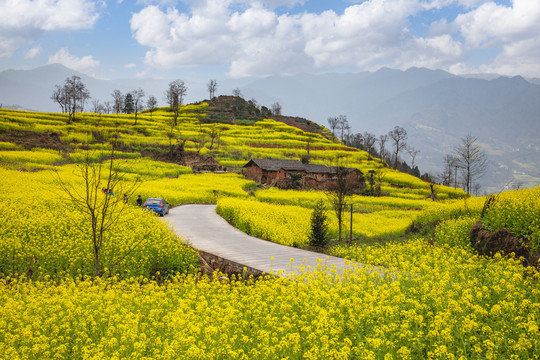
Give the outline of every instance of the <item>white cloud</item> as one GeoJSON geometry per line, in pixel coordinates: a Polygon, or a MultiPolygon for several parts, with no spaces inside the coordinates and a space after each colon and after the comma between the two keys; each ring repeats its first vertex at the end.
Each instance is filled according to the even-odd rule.
{"type": "Polygon", "coordinates": [[[0,23],[0,57],[5,56],[10,56],[21,44],[38,39],[45,31],[66,30],[75,30],[91,28],[94,24],[98,17],[96,10],[97,5],[96,1],[84,0],[38,0],[34,1],[26,0],[4,0],[0,2],[0,12],[2,15],[2,20],[0,23]]]}
{"type": "Polygon", "coordinates": [[[459,15],[454,21],[465,41],[465,45],[470,49],[477,49],[502,48],[501,52],[490,64],[485,64],[478,69],[482,71],[496,72],[507,75],[515,75],[520,74],[530,76],[540,76],[540,1],[514,0],[512,7],[498,5],[492,2],[485,4],[467,13],[459,15]]]}
{"type": "Polygon", "coordinates": [[[95,60],[92,56],[85,56],[81,58],[78,58],[70,54],[66,48],[62,48],[55,54],[49,57],[48,62],[50,64],[58,63],[63,65],[69,68],[80,72],[94,77],[99,67],[99,61],[95,60]]]}
{"type": "Polygon", "coordinates": [[[540,35],[540,2],[527,0],[514,0],[513,7],[508,7],[496,4],[492,2],[484,4],[476,9],[467,13],[459,15],[454,22],[460,27],[460,32],[465,38],[467,43],[472,46],[504,45],[519,41],[526,39],[538,38],[540,35]]]}
{"type": "Polygon", "coordinates": [[[267,7],[272,9],[281,6],[283,6],[291,8],[296,5],[301,5],[305,4],[307,0],[264,0],[263,3],[267,7]]]}
{"type": "Polygon", "coordinates": [[[341,15],[331,10],[320,13],[304,13],[277,15],[273,9],[277,6],[293,6],[304,2],[297,0],[248,1],[244,0],[212,0],[198,1],[183,1],[190,6],[190,12],[182,13],[171,7],[148,6],[132,16],[130,24],[134,38],[142,45],[148,47],[144,63],[151,67],[172,68],[205,65],[229,65],[229,76],[236,77],[294,73],[300,71],[322,71],[342,67],[354,67],[363,70],[389,66],[401,68],[416,66],[448,69],[465,69],[469,54],[476,49],[503,49],[500,55],[493,61],[492,68],[507,71],[519,71],[520,65],[534,72],[540,56],[535,55],[540,34],[540,1],[514,0],[512,7],[506,7],[487,0],[367,0],[348,6],[341,15]],[[425,36],[414,35],[410,21],[417,15],[427,10],[449,7],[461,7],[462,13],[452,23],[443,18],[433,20],[425,36]]]}
{"type": "Polygon", "coordinates": [[[30,49],[25,53],[24,58],[26,59],[30,59],[38,57],[41,53],[42,52],[42,48],[41,46],[37,46],[30,49]]]}
{"type": "Polygon", "coordinates": [[[123,67],[127,69],[131,69],[136,68],[136,64],[130,63],[129,64],[125,64],[123,67]]]}

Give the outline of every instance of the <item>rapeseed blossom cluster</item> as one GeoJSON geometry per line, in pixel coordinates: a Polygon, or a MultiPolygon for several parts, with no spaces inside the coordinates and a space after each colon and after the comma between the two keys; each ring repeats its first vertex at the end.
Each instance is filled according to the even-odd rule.
{"type": "Polygon", "coordinates": [[[469,233],[473,225],[478,221],[478,217],[472,216],[465,216],[458,218],[445,220],[438,224],[436,227],[433,239],[438,245],[446,245],[452,247],[461,247],[470,248],[470,244],[469,233]]]}
{"type": "Polygon", "coordinates": [[[539,357],[540,334],[539,329],[540,305],[539,274],[522,268],[516,260],[498,257],[491,259],[479,258],[464,250],[429,245],[422,238],[398,245],[364,248],[356,253],[349,251],[349,256],[367,263],[380,262],[389,268],[383,273],[364,268],[341,270],[322,265],[317,269],[300,269],[297,280],[267,276],[254,280],[213,274],[212,278],[182,275],[160,284],[153,281],[118,280],[113,278],[93,281],[65,280],[59,283],[17,281],[10,279],[0,282],[0,341],[5,357],[27,359],[38,357],[56,358],[205,359],[351,359],[534,359],[539,357]]]}

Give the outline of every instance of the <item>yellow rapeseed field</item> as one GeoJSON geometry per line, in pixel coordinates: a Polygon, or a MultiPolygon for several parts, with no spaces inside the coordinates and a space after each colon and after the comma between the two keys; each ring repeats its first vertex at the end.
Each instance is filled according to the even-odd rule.
{"type": "Polygon", "coordinates": [[[329,268],[307,272],[296,281],[271,277],[252,280],[222,278],[218,273],[211,279],[182,275],[162,284],[142,279],[81,281],[67,279],[57,284],[45,282],[4,281],[0,283],[0,340],[4,356],[15,359],[52,358],[99,359],[107,358],[154,359],[401,359],[534,359],[539,357],[540,276],[525,270],[515,261],[498,257],[492,260],[479,258],[464,250],[432,246],[420,239],[399,245],[363,249],[354,256],[365,262],[377,261],[394,269],[388,276],[362,271],[341,273],[329,268]]]}
{"type": "MultiPolygon", "coordinates": [[[[378,160],[369,160],[365,152],[354,150],[272,120],[259,121],[253,126],[199,124],[206,103],[183,107],[177,128],[170,130],[170,113],[164,110],[140,114],[137,127],[132,115],[77,114],[78,123],[67,124],[67,115],[0,110],[0,130],[55,132],[77,149],[70,155],[47,149],[25,150],[15,143],[0,143],[0,359],[425,359],[538,359],[540,355],[540,275],[536,270],[522,267],[520,260],[498,254],[493,259],[475,255],[468,246],[468,228],[480,218],[486,198],[465,198],[463,191],[437,186],[438,202],[429,201],[429,183],[386,169],[382,187],[385,197],[354,197],[353,233],[361,241],[332,247],[330,253],[367,265],[361,269],[341,270],[320,265],[315,269],[300,267],[297,279],[263,276],[257,279],[214,274],[210,278],[197,274],[199,256],[154,215],[134,206],[135,196],[166,198],[172,205],[188,203],[217,203],[219,212],[243,231],[281,244],[305,246],[312,207],[324,194],[313,191],[256,190],[256,184],[237,174],[194,174],[185,167],[144,158],[138,151],[117,152],[115,167],[124,181],[139,185],[112,229],[106,234],[102,257],[102,277],[93,277],[89,219],[75,209],[59,186],[57,175],[67,184],[81,190],[82,180],[75,174],[90,150],[93,161],[105,159],[112,147],[97,140],[118,132],[118,143],[150,152],[185,138],[187,150],[206,142],[199,152],[212,154],[224,164],[237,166],[254,156],[298,158],[307,154],[308,139],[314,162],[323,163],[339,155],[346,156],[351,165],[365,172],[382,167],[378,160]],[[368,247],[362,239],[401,235],[412,225],[436,225],[433,239],[415,238],[368,247]],[[221,128],[213,146],[205,137],[214,125],[221,128]]],[[[481,220],[488,229],[506,228],[539,244],[539,188],[500,194],[481,220]]],[[[331,237],[337,234],[336,216],[329,210],[331,237]]],[[[346,215],[344,227],[346,235],[350,224],[346,215]]]]}

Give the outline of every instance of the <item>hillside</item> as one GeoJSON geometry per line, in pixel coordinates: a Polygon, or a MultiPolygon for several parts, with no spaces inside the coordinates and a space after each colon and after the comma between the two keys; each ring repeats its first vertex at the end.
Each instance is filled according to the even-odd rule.
{"type": "Polygon", "coordinates": [[[390,170],[364,152],[333,143],[320,134],[310,133],[274,120],[237,119],[233,121],[204,123],[213,111],[208,103],[183,106],[176,127],[171,114],[165,109],[139,114],[136,126],[133,115],[78,114],[71,124],[65,114],[0,110],[0,338],[3,355],[15,359],[56,358],[203,359],[281,359],[410,358],[531,359],[537,355],[540,309],[539,272],[532,266],[535,254],[526,259],[493,252],[493,242],[522,255],[525,245],[540,250],[540,188],[505,193],[488,199],[465,196],[464,191],[436,186],[437,201],[431,200],[429,186],[416,178],[390,170]],[[173,206],[196,203],[217,204],[217,212],[241,230],[275,243],[308,248],[312,209],[321,200],[327,212],[329,247],[317,250],[365,264],[349,266],[347,271],[329,266],[322,253],[315,268],[302,265],[302,259],[291,259],[288,265],[295,278],[280,278],[270,275],[253,278],[246,274],[200,273],[206,266],[179,227],[174,234],[166,217],[161,222],[154,213],[136,206],[136,196],[165,198],[173,206]],[[374,170],[384,196],[352,196],[353,213],[344,220],[347,241],[337,241],[338,221],[323,192],[307,190],[284,190],[262,187],[236,173],[250,157],[298,158],[309,155],[315,164],[333,161],[339,156],[351,166],[366,172],[374,170]],[[99,216],[106,207],[113,226],[107,228],[96,257],[92,217],[85,204],[97,200],[99,216]],[[209,156],[228,172],[199,172],[199,161],[188,167],[179,165],[209,156]],[[483,254],[478,256],[468,233],[474,227],[483,254]],[[68,194],[81,196],[79,204],[68,194]],[[114,180],[108,183],[108,168],[114,180]]]}
{"type": "MultiPolygon", "coordinates": [[[[444,155],[450,153],[463,137],[469,134],[478,138],[489,159],[488,173],[478,180],[487,193],[497,192],[506,187],[531,187],[540,182],[538,171],[540,164],[540,144],[537,137],[540,111],[538,99],[540,95],[539,79],[510,78],[493,75],[458,76],[442,71],[435,71],[423,68],[412,68],[405,71],[383,68],[374,72],[310,74],[259,79],[236,79],[218,80],[218,94],[232,94],[234,89],[240,89],[245,99],[255,99],[261,107],[276,102],[281,103],[284,113],[325,125],[328,117],[342,114],[347,116],[353,132],[369,131],[377,135],[385,134],[395,126],[404,127],[409,134],[409,145],[420,151],[415,161],[422,171],[436,174],[442,171],[444,155]]],[[[102,102],[111,99],[111,93],[116,89],[126,92],[138,88],[144,89],[146,95],[153,95],[162,103],[168,79],[125,79],[105,80],[90,78],[59,65],[50,65],[31,70],[8,70],[0,73],[0,104],[7,107],[17,104],[19,108],[43,111],[57,111],[58,107],[50,100],[51,90],[71,75],[79,75],[88,87],[92,97],[102,102]]],[[[187,82],[186,102],[194,102],[209,96],[203,80],[187,82]]]]}
{"type": "MultiPolygon", "coordinates": [[[[116,146],[128,157],[148,156],[157,160],[165,160],[191,166],[196,170],[205,170],[204,163],[210,170],[219,167],[240,172],[242,166],[251,158],[280,158],[301,159],[308,156],[311,163],[332,164],[339,158],[344,159],[349,167],[356,167],[366,174],[371,170],[382,171],[381,188],[385,193],[398,195],[403,188],[413,189],[418,195],[427,197],[430,193],[428,184],[414,177],[387,168],[377,159],[373,159],[365,152],[327,140],[327,130],[314,124],[310,126],[316,133],[307,132],[279,121],[246,119],[241,116],[233,121],[228,117],[225,123],[211,122],[217,111],[222,114],[227,110],[205,103],[183,106],[176,128],[171,121],[173,116],[166,109],[138,114],[137,126],[133,115],[105,115],[85,113],[78,114],[74,124],[67,124],[67,114],[29,112],[0,109],[0,141],[11,142],[25,149],[40,148],[68,151],[65,161],[69,163],[90,146],[95,147],[112,134],[117,133],[116,146]],[[218,163],[212,167],[212,157],[218,163]]],[[[441,197],[463,196],[463,192],[441,187],[441,197]]],[[[29,170],[42,166],[31,163],[20,164],[29,170]]],[[[17,169],[17,161],[9,165],[17,169]]]]}

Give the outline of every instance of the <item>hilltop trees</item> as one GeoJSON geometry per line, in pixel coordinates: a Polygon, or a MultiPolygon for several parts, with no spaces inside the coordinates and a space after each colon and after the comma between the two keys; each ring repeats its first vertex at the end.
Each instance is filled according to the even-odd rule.
{"type": "Polygon", "coordinates": [[[272,114],[275,118],[275,116],[279,116],[281,115],[282,107],[279,103],[280,102],[276,102],[271,105],[271,108],[272,114]]]}
{"type": "Polygon", "coordinates": [[[67,78],[62,86],[56,85],[52,95],[51,99],[59,104],[63,113],[67,112],[69,115],[69,122],[73,121],[76,111],[83,111],[85,102],[90,98],[90,94],[85,85],[79,76],[72,76],[71,78],[67,78]]]}
{"type": "Polygon", "coordinates": [[[371,155],[375,155],[375,148],[376,138],[374,134],[368,132],[364,132],[362,136],[363,141],[362,142],[365,151],[366,151],[371,155]]]}
{"type": "Polygon", "coordinates": [[[121,113],[124,109],[124,96],[120,90],[114,90],[112,94],[111,95],[113,98],[113,112],[117,114],[121,113]]]}
{"type": "Polygon", "coordinates": [[[152,95],[150,95],[147,100],[146,105],[150,112],[151,118],[152,116],[152,114],[158,103],[156,98],[152,95]]]}
{"type": "Polygon", "coordinates": [[[339,123],[339,121],[338,117],[332,116],[331,116],[327,118],[330,128],[330,129],[332,133],[333,137],[335,137],[335,130],[337,127],[339,123]]]}
{"type": "Polygon", "coordinates": [[[173,81],[169,83],[168,88],[165,93],[165,98],[170,107],[170,110],[173,112],[174,124],[176,127],[179,113],[179,109],[187,92],[187,88],[182,80],[176,79],[178,80],[173,81]]]}
{"type": "Polygon", "coordinates": [[[126,114],[130,114],[134,112],[134,102],[133,97],[131,93],[127,93],[124,100],[124,105],[123,112],[126,114]]]}
{"type": "Polygon", "coordinates": [[[333,137],[336,137],[335,133],[336,129],[341,130],[341,135],[340,140],[344,142],[346,142],[346,134],[348,138],[350,138],[350,134],[349,133],[351,128],[348,122],[347,117],[346,115],[340,115],[338,116],[328,117],[328,121],[333,137]]]}
{"type": "Polygon", "coordinates": [[[209,98],[210,100],[214,98],[215,97],[215,93],[217,89],[217,80],[213,79],[212,79],[208,81],[207,88],[209,92],[209,98]]]}
{"type": "Polygon", "coordinates": [[[139,111],[143,109],[143,103],[142,99],[143,99],[145,95],[144,91],[140,88],[136,89],[131,92],[133,100],[134,105],[135,119],[135,125],[137,125],[137,116],[139,111]]]}
{"type": "Polygon", "coordinates": [[[341,140],[342,142],[346,142],[346,136],[348,136],[351,128],[347,119],[347,116],[345,115],[340,115],[338,116],[339,126],[338,124],[340,131],[341,129],[341,140]]]}
{"type": "Polygon", "coordinates": [[[239,88],[234,88],[232,92],[233,96],[238,97],[242,97],[242,94],[239,88]]]}

